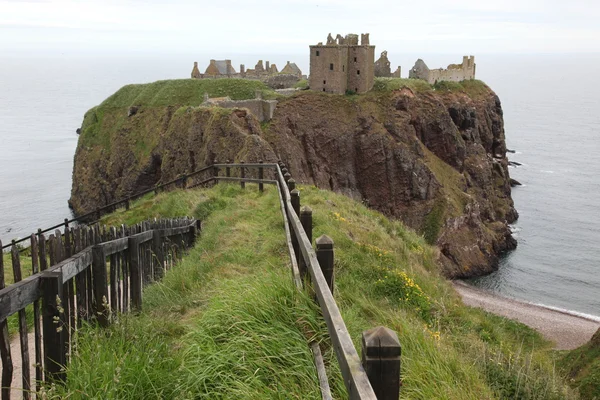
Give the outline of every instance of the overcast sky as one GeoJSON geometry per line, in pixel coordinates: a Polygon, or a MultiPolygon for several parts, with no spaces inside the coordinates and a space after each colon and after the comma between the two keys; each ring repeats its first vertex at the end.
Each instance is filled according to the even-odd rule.
{"type": "Polygon", "coordinates": [[[94,0],[86,1],[52,0],[25,1],[17,0],[0,0],[0,52],[18,50],[35,52],[40,50],[61,51],[90,50],[97,51],[180,52],[259,53],[263,52],[297,54],[306,52],[307,46],[325,40],[328,33],[371,33],[371,44],[376,44],[378,49],[392,49],[409,53],[445,53],[468,54],[497,53],[525,53],[600,52],[600,0],[440,0],[418,1],[346,0],[260,0],[234,1],[174,0],[170,1],[142,0],[94,0]]]}

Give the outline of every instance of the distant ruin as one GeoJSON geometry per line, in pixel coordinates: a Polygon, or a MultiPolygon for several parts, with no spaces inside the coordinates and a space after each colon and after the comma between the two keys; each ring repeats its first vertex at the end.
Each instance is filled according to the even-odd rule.
{"type": "Polygon", "coordinates": [[[229,97],[224,97],[210,98],[206,92],[204,95],[204,100],[201,106],[206,107],[216,106],[217,107],[232,109],[245,109],[257,118],[258,122],[264,122],[272,119],[275,108],[277,104],[277,100],[267,100],[263,99],[261,91],[257,91],[254,99],[242,100],[233,100],[229,97]]]}
{"type": "Polygon", "coordinates": [[[391,64],[387,56],[387,51],[383,51],[381,54],[379,59],[375,62],[374,71],[375,77],[390,77],[401,78],[401,68],[399,65],[394,73],[391,72],[391,64]]]}
{"type": "Polygon", "coordinates": [[[267,60],[263,65],[263,60],[258,60],[253,69],[246,69],[244,64],[240,64],[239,72],[236,71],[230,60],[217,60],[211,59],[204,73],[201,73],[198,67],[198,62],[194,62],[194,66],[191,74],[191,78],[196,79],[235,78],[260,79],[266,79],[270,77],[281,75],[288,75],[297,77],[296,81],[302,78],[302,72],[296,64],[288,62],[281,72],[279,72],[276,64],[272,64],[267,60]]]}
{"type": "Polygon", "coordinates": [[[421,79],[426,81],[431,84],[442,81],[450,81],[459,82],[465,80],[470,80],[475,79],[476,65],[474,60],[474,56],[464,56],[462,64],[451,64],[445,69],[429,69],[422,59],[418,59],[413,67],[409,72],[409,78],[416,79],[421,79]]]}
{"type": "Polygon", "coordinates": [[[372,89],[374,82],[374,46],[369,44],[369,34],[361,34],[361,43],[357,34],[349,34],[344,37],[338,34],[335,39],[329,34],[325,46],[322,42],[310,46],[310,67],[309,86],[313,90],[337,94],[343,94],[347,92],[364,93],[372,89]]]}

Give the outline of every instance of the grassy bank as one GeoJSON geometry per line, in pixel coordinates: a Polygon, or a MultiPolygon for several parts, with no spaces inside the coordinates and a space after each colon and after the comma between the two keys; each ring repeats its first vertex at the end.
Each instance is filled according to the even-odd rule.
{"type": "MultiPolygon", "coordinates": [[[[292,283],[276,189],[270,186],[261,195],[252,184],[244,191],[237,186],[221,184],[211,189],[170,192],[138,200],[131,209],[105,217],[107,223],[132,223],[154,216],[192,215],[204,219],[202,236],[183,261],[160,282],[145,288],[143,313],[125,317],[105,331],[87,327],[77,339],[77,352],[67,370],[67,387],[50,389],[49,397],[90,398],[321,398],[308,342],[315,340],[322,345],[334,398],[345,398],[345,390],[320,312],[309,295],[297,292],[292,283]]],[[[537,333],[518,323],[463,306],[450,285],[437,274],[434,249],[400,223],[392,221],[343,196],[306,186],[300,187],[302,204],[314,208],[314,238],[325,233],[334,239],[336,263],[335,297],[357,348],[362,331],[382,324],[396,330],[402,344],[403,398],[418,399],[563,399],[576,398],[556,373],[546,344],[537,333]]]]}

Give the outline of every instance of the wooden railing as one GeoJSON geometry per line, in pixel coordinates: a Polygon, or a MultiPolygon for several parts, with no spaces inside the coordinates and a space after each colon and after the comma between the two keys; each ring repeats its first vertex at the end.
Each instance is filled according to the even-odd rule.
{"type": "MultiPolygon", "coordinates": [[[[37,247],[36,235],[31,236],[32,255],[39,251],[41,263],[33,262],[34,274],[38,265],[45,266],[46,246],[50,255],[50,265],[54,265],[52,257],[60,263],[48,270],[25,279],[0,291],[0,313],[1,345],[3,366],[12,367],[10,356],[5,360],[6,348],[9,352],[6,316],[19,312],[21,341],[26,334],[24,311],[27,305],[34,304],[34,323],[36,342],[36,381],[49,380],[59,381],[64,379],[64,371],[59,367],[67,363],[68,336],[80,320],[89,320],[92,316],[102,325],[109,324],[115,310],[123,312],[141,307],[141,286],[162,276],[165,263],[165,243],[173,243],[169,238],[187,236],[186,242],[183,238],[178,251],[191,243],[199,228],[196,221],[189,220],[181,226],[169,226],[146,223],[137,226],[133,229],[110,230],[110,239],[97,228],[84,228],[85,234],[70,231],[65,219],[65,234],[51,235],[45,246],[37,247]],[[39,303],[41,298],[44,312],[44,372],[42,369],[39,332],[39,303]],[[76,256],[62,261],[69,252],[61,243],[70,243],[71,234],[81,239],[75,239],[76,256]],[[110,278],[105,267],[106,257],[110,260],[110,278]],[[107,277],[111,285],[95,285],[94,282],[107,282],[107,277]],[[79,299],[79,288],[86,288],[79,299]],[[61,312],[63,303],[68,308],[61,312]]],[[[260,191],[268,184],[276,185],[278,191],[290,258],[293,281],[300,291],[310,284],[321,309],[350,399],[398,399],[400,386],[400,345],[396,333],[381,326],[362,333],[362,359],[358,354],[334,298],[334,264],[333,241],[325,236],[316,239],[316,252],[312,245],[312,209],[300,207],[300,193],[295,187],[295,182],[283,163],[218,163],[214,164],[177,179],[98,209],[96,215],[124,204],[128,209],[129,201],[153,191],[157,192],[177,183],[185,189],[220,181],[239,182],[243,189],[246,183],[257,183],[260,191]],[[271,172],[271,179],[265,179],[265,169],[271,172]],[[235,177],[231,169],[237,169],[235,177]]],[[[311,347],[314,353],[323,399],[331,398],[319,346],[313,343],[311,347]]],[[[19,253],[15,240],[12,244],[13,268],[19,253]]],[[[6,367],[3,371],[3,387],[9,381],[6,367]]],[[[23,388],[30,387],[29,377],[23,376],[23,388]]],[[[38,235],[41,243],[45,242],[42,230],[38,235]]],[[[180,257],[176,250],[173,258],[180,257]]],[[[25,343],[23,355],[28,351],[25,343]]]]}
{"type": "MultiPolygon", "coordinates": [[[[358,354],[333,296],[334,284],[334,267],[333,240],[326,236],[315,239],[316,252],[312,244],[312,210],[307,207],[300,209],[300,192],[295,188],[296,184],[283,163],[273,164],[215,164],[215,181],[239,181],[243,188],[246,182],[259,183],[259,190],[263,190],[263,184],[273,184],[277,185],[284,222],[293,280],[301,291],[305,284],[310,284],[322,311],[350,400],[351,399],[398,399],[400,388],[400,345],[396,333],[382,326],[363,332],[362,339],[362,359],[358,354]],[[245,178],[246,169],[258,169],[258,178],[245,178]],[[264,179],[264,169],[270,169],[273,173],[273,179],[264,179]],[[232,167],[240,170],[238,177],[232,177],[232,167]],[[225,170],[225,176],[219,176],[219,170],[225,170]]],[[[323,399],[331,398],[324,367],[316,354],[316,362],[323,399]]],[[[319,354],[318,346],[312,345],[313,351],[319,354]]]]}
{"type": "Polygon", "coordinates": [[[188,218],[176,219],[148,221],[136,225],[107,228],[98,225],[67,228],[62,233],[58,230],[46,239],[43,234],[30,236],[30,258],[33,275],[22,280],[22,257],[16,244],[12,244],[11,255],[14,283],[5,287],[3,258],[0,258],[0,351],[2,359],[2,400],[10,399],[14,365],[11,358],[10,335],[7,318],[18,312],[19,335],[22,364],[22,397],[28,400],[34,390],[30,370],[29,338],[27,324],[27,314],[33,313],[33,333],[36,382],[59,382],[65,379],[65,367],[72,347],[71,338],[84,321],[93,321],[105,327],[121,313],[142,309],[142,287],[162,277],[166,269],[170,268],[181,257],[184,250],[193,244],[201,226],[199,221],[188,218]]]}

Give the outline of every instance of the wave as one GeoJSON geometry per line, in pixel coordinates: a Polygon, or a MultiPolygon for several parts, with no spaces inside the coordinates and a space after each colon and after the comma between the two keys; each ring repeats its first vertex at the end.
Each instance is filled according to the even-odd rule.
{"type": "Polygon", "coordinates": [[[558,307],[551,306],[541,303],[525,302],[527,303],[536,306],[544,308],[561,313],[578,317],[590,320],[596,322],[600,322],[600,316],[585,313],[566,309],[558,307]]]}

